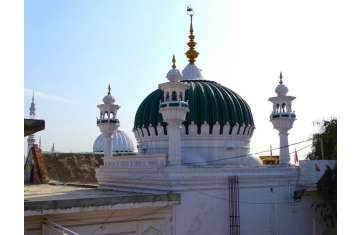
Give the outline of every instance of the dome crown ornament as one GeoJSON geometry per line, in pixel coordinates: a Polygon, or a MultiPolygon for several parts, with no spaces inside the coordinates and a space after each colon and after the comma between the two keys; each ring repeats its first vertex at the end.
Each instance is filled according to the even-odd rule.
{"type": "Polygon", "coordinates": [[[193,33],[194,32],[193,29],[192,18],[194,14],[194,12],[191,6],[189,5],[187,8],[187,12],[189,16],[190,14],[190,28],[189,33],[190,31],[189,39],[190,39],[188,43],[187,44],[189,47],[189,49],[185,54],[187,57],[190,64],[194,64],[195,61],[199,54],[195,49],[196,44],[197,44],[194,40],[195,37],[193,33]]]}
{"type": "Polygon", "coordinates": [[[276,91],[277,95],[282,96],[286,96],[288,92],[288,88],[283,84],[283,79],[282,81],[283,77],[282,73],[281,71],[279,77],[280,79],[279,84],[275,89],[275,93],[276,91]]]}
{"type": "Polygon", "coordinates": [[[172,61],[172,68],[175,69],[176,67],[176,63],[175,54],[173,54],[172,61]]]}
{"type": "Polygon", "coordinates": [[[111,87],[109,83],[108,88],[108,93],[106,94],[111,95],[111,87]]]}
{"type": "Polygon", "coordinates": [[[181,80],[182,78],[180,71],[177,69],[176,68],[176,64],[175,64],[176,62],[175,55],[173,55],[172,60],[172,69],[169,70],[166,76],[167,79],[171,82],[177,82],[181,80]]]}
{"type": "Polygon", "coordinates": [[[182,80],[204,80],[203,75],[202,77],[201,70],[195,65],[195,61],[199,54],[195,49],[196,44],[197,44],[194,40],[195,37],[193,33],[193,29],[192,18],[194,14],[194,12],[191,6],[187,6],[187,12],[190,17],[190,30],[189,41],[187,44],[189,47],[188,51],[186,51],[185,55],[187,56],[189,63],[183,70],[182,73],[182,80]]]}
{"type": "Polygon", "coordinates": [[[111,94],[111,88],[109,83],[108,87],[108,91],[107,94],[103,99],[104,104],[113,104],[115,103],[115,99],[111,94]]]}

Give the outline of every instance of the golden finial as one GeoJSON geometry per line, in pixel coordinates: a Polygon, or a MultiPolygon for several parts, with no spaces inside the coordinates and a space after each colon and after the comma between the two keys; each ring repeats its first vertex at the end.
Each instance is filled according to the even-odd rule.
{"type": "Polygon", "coordinates": [[[192,18],[194,14],[194,12],[191,6],[189,5],[187,8],[187,12],[189,16],[190,14],[190,32],[189,39],[190,39],[188,43],[187,44],[189,47],[189,49],[185,54],[189,60],[190,64],[194,64],[195,60],[199,54],[195,49],[196,43],[194,40],[195,36],[193,35],[193,31],[192,18]]]}
{"type": "Polygon", "coordinates": [[[173,53],[172,62],[172,68],[175,69],[176,67],[176,63],[175,65],[176,61],[175,56],[173,53]]]}
{"type": "Polygon", "coordinates": [[[111,95],[111,88],[109,83],[108,88],[108,95],[111,95]]]}

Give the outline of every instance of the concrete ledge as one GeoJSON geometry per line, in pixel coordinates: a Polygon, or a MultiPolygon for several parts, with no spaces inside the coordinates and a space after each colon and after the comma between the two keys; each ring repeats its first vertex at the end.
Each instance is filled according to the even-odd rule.
{"type": "Polygon", "coordinates": [[[65,186],[38,185],[27,187],[30,188],[25,194],[24,208],[25,216],[51,214],[76,212],[92,210],[100,210],[123,209],[142,207],[155,207],[168,206],[176,204],[180,204],[181,199],[180,194],[174,193],[151,194],[137,193],[127,193],[110,190],[89,188],[65,186]]]}

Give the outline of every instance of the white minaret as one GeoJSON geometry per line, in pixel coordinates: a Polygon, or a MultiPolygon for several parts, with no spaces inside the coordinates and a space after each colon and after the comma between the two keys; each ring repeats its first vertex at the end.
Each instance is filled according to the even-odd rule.
{"type": "Polygon", "coordinates": [[[279,160],[281,165],[290,165],[290,160],[288,144],[288,130],[293,127],[293,123],[296,119],[295,112],[292,111],[292,107],[291,103],[296,97],[291,96],[287,96],[288,89],[283,83],[282,78],[282,73],[280,73],[280,81],[278,86],[276,87],[275,91],[277,94],[277,96],[269,98],[269,101],[273,103],[273,110],[270,116],[270,121],[272,122],[274,129],[279,130],[280,144],[280,155],[279,160]]]}
{"type": "Polygon", "coordinates": [[[185,120],[186,114],[189,111],[188,106],[188,102],[184,100],[185,98],[185,92],[188,87],[188,84],[180,82],[181,78],[180,72],[176,69],[175,62],[175,56],[173,56],[172,63],[173,61],[172,69],[168,72],[166,78],[170,81],[159,85],[159,89],[162,90],[164,95],[162,100],[160,103],[160,108],[159,110],[162,115],[163,119],[167,124],[168,146],[168,161],[169,165],[181,165],[181,132],[182,124],[185,120]]]}
{"type": "MultiPolygon", "coordinates": [[[[29,111],[30,111],[29,116],[30,119],[35,119],[35,107],[34,96],[34,92],[33,92],[31,105],[29,111]]],[[[28,136],[27,141],[28,153],[31,148],[32,148],[36,141],[35,139],[35,135],[33,134],[32,134],[28,136]]]]}
{"type": "Polygon", "coordinates": [[[105,138],[104,155],[104,157],[112,157],[112,136],[118,128],[119,126],[119,121],[116,117],[117,113],[117,111],[120,107],[121,106],[115,104],[115,100],[113,96],[111,94],[111,88],[109,84],[108,89],[108,93],[103,99],[103,104],[100,104],[96,106],[100,109],[100,119],[97,119],[97,125],[100,129],[100,131],[104,134],[105,138]]]}

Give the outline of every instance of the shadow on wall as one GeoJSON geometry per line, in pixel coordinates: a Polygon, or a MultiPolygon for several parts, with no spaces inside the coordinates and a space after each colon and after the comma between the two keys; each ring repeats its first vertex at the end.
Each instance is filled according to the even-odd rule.
{"type": "Polygon", "coordinates": [[[63,183],[92,184],[98,184],[95,176],[95,169],[103,164],[103,160],[101,155],[96,155],[92,153],[42,153],[43,158],[48,172],[48,176],[50,181],[55,181],[63,183]]]}

